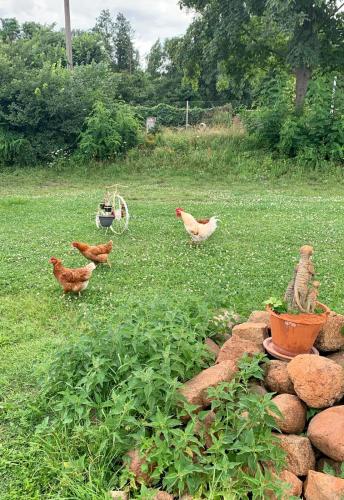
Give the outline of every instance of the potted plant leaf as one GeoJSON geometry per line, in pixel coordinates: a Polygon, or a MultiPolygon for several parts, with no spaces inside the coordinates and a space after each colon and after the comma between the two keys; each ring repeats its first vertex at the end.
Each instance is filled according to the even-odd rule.
{"type": "Polygon", "coordinates": [[[271,338],[266,340],[265,346],[268,352],[277,357],[289,359],[299,354],[303,354],[312,352],[313,345],[330,312],[329,307],[317,301],[320,283],[313,280],[315,274],[314,267],[312,260],[313,249],[310,245],[301,246],[300,253],[300,259],[298,264],[295,268],[293,277],[288,286],[283,300],[270,299],[265,303],[271,315],[271,338]]]}

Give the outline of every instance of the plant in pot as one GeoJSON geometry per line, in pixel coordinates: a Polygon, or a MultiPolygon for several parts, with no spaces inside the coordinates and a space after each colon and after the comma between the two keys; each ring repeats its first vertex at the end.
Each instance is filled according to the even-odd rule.
{"type": "Polygon", "coordinates": [[[110,200],[110,197],[107,193],[104,197],[104,199],[100,204],[100,209],[106,213],[104,214],[111,214],[113,209],[113,208],[112,204],[110,200]]]}
{"type": "Polygon", "coordinates": [[[98,218],[99,224],[102,228],[103,227],[107,228],[111,226],[115,217],[115,216],[113,212],[113,207],[110,199],[110,195],[107,193],[104,197],[103,201],[99,204],[100,210],[97,216],[98,218]]]}
{"type": "Polygon", "coordinates": [[[284,300],[279,300],[273,297],[265,303],[271,315],[271,337],[265,340],[264,344],[267,351],[275,357],[283,359],[290,359],[299,354],[313,353],[317,353],[313,345],[322,327],[326,321],[330,311],[327,306],[317,301],[320,283],[317,281],[312,281],[315,275],[314,266],[312,261],[313,249],[310,245],[301,246],[300,253],[300,259],[298,264],[295,268],[293,277],[289,284],[285,293],[284,300]]]}

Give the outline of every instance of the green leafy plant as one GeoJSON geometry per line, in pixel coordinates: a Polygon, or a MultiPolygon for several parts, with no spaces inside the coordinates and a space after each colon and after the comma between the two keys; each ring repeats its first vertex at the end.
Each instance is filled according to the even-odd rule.
{"type": "Polygon", "coordinates": [[[269,307],[275,312],[279,314],[285,313],[289,310],[288,309],[286,302],[283,300],[272,296],[262,304],[269,307]]]}
{"type": "Polygon", "coordinates": [[[341,463],[339,472],[327,462],[325,462],[323,472],[324,470],[324,473],[332,475],[339,478],[344,479],[344,462],[341,463]]]}
{"type": "Polygon", "coordinates": [[[321,411],[321,409],[313,408],[308,408],[307,411],[307,416],[306,414],[307,420],[307,421],[311,419],[311,418],[321,411]]]}
{"type": "Polygon", "coordinates": [[[299,157],[305,163],[317,165],[324,160],[333,160],[342,162],[344,158],[344,127],[343,123],[344,103],[344,89],[343,78],[338,78],[335,90],[333,84],[335,75],[330,73],[325,75],[317,75],[310,84],[303,109],[295,111],[288,86],[281,85],[274,101],[269,101],[262,104],[254,110],[243,112],[242,115],[248,132],[255,138],[258,145],[271,148],[284,155],[291,157],[299,157]]]}
{"type": "Polygon", "coordinates": [[[94,106],[91,114],[86,118],[85,125],[85,130],[81,133],[79,147],[80,156],[86,160],[109,160],[135,146],[138,141],[138,123],[133,114],[128,106],[119,103],[108,109],[103,102],[97,101],[94,106]]]}
{"type": "Polygon", "coordinates": [[[25,165],[30,164],[34,160],[35,156],[34,152],[30,143],[23,135],[13,132],[6,131],[0,128],[0,164],[9,165],[17,164],[21,165],[25,165]]]}
{"type": "Polygon", "coordinates": [[[189,492],[219,498],[221,494],[234,494],[234,498],[241,498],[250,491],[254,498],[264,498],[265,490],[282,491],[276,480],[260,465],[273,459],[277,472],[283,461],[283,454],[275,442],[271,430],[277,426],[269,411],[278,412],[268,394],[261,399],[249,392],[249,382],[252,378],[263,379],[263,371],[260,365],[265,357],[245,358],[240,365],[240,371],[232,381],[209,391],[216,417],[209,433],[213,444],[205,450],[205,430],[198,426],[207,413],[194,414],[195,407],[182,402],[178,390],[181,383],[189,379],[211,363],[211,357],[203,342],[207,334],[209,312],[199,304],[190,301],[188,311],[182,312],[160,302],[149,306],[137,305],[118,322],[118,326],[110,331],[94,323],[94,333],[83,336],[59,353],[51,365],[43,384],[36,416],[42,415],[34,440],[44,457],[38,467],[49,477],[54,477],[55,487],[73,496],[82,488],[95,495],[107,489],[130,488],[133,498],[142,496],[144,490],[133,481],[132,473],[123,468],[127,451],[134,448],[139,449],[142,456],[147,456],[147,470],[151,471],[151,484],[144,486],[161,487],[174,493],[189,492]],[[89,479],[85,482],[86,471],[89,479]]]}
{"type": "MultiPolygon", "coordinates": [[[[145,457],[153,486],[161,484],[165,490],[181,495],[186,492],[208,498],[221,498],[221,495],[231,495],[231,498],[244,498],[250,491],[254,498],[265,498],[269,489],[281,495],[284,485],[278,485],[262,464],[273,461],[277,472],[283,464],[283,453],[271,433],[276,424],[271,412],[280,413],[271,401],[272,395],[267,395],[262,398],[249,392],[249,381],[254,378],[263,379],[263,374],[260,365],[264,358],[258,355],[255,359],[246,357],[241,360],[238,375],[230,382],[208,390],[212,400],[211,408],[215,415],[210,429],[205,428],[204,421],[208,412],[193,413],[194,408],[190,405],[186,405],[181,415],[189,419],[185,427],[179,418],[161,414],[159,408],[151,422],[152,432],[151,436],[142,438],[140,448],[141,455],[145,457]],[[208,441],[211,445],[206,448],[204,443],[208,441]]],[[[121,478],[124,483],[130,479],[124,473],[121,478]]]]}

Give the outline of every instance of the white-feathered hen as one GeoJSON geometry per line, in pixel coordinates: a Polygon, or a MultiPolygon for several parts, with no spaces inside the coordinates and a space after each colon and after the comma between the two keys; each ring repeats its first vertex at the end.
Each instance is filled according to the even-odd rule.
{"type": "Polygon", "coordinates": [[[218,221],[217,217],[213,217],[206,219],[196,219],[190,214],[186,212],[180,208],[176,208],[176,216],[182,219],[186,230],[191,237],[192,241],[196,243],[199,243],[206,240],[213,234],[217,227],[217,223],[218,221]]]}

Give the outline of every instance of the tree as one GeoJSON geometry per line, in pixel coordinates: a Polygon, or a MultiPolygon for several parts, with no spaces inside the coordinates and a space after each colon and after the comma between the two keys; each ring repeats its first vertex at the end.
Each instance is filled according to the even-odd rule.
{"type": "Polygon", "coordinates": [[[96,20],[96,23],[93,29],[93,31],[100,34],[104,43],[105,48],[108,54],[111,61],[113,61],[114,53],[115,24],[114,20],[113,20],[109,9],[103,9],[100,14],[96,20]]]}
{"type": "Polygon", "coordinates": [[[2,18],[0,19],[1,23],[0,36],[3,42],[12,42],[19,38],[20,34],[20,26],[18,21],[14,18],[2,18]]]}
{"type": "MultiPolygon", "coordinates": [[[[24,22],[21,28],[21,32],[22,38],[27,39],[32,39],[34,35],[38,33],[43,29],[44,29],[42,25],[38,23],[34,22],[24,22]]],[[[54,26],[53,24],[50,28],[52,30],[54,26]]]]}
{"type": "Polygon", "coordinates": [[[160,39],[158,39],[151,48],[146,60],[147,60],[147,71],[151,77],[155,78],[159,77],[162,73],[163,69],[165,54],[160,39]]]}
{"type": "Polygon", "coordinates": [[[295,76],[295,107],[301,110],[306,94],[309,80],[315,70],[330,70],[342,66],[342,56],[344,48],[343,25],[343,16],[336,0],[299,0],[295,1],[277,0],[248,0],[244,3],[240,0],[180,0],[183,6],[195,8],[200,14],[191,25],[187,34],[189,53],[188,74],[195,78],[200,70],[200,62],[206,58],[208,62],[214,61],[231,76],[235,75],[239,77],[251,72],[253,67],[268,68],[273,64],[288,68],[295,76]]]}
{"type": "Polygon", "coordinates": [[[87,64],[105,62],[109,62],[109,56],[107,51],[105,47],[104,41],[99,33],[80,32],[73,35],[73,59],[75,64],[87,64]]]}
{"type": "Polygon", "coordinates": [[[131,74],[139,65],[139,55],[137,50],[135,50],[133,40],[134,32],[129,21],[125,17],[122,13],[119,13],[116,19],[114,31],[114,57],[117,71],[127,71],[131,74]]]}

